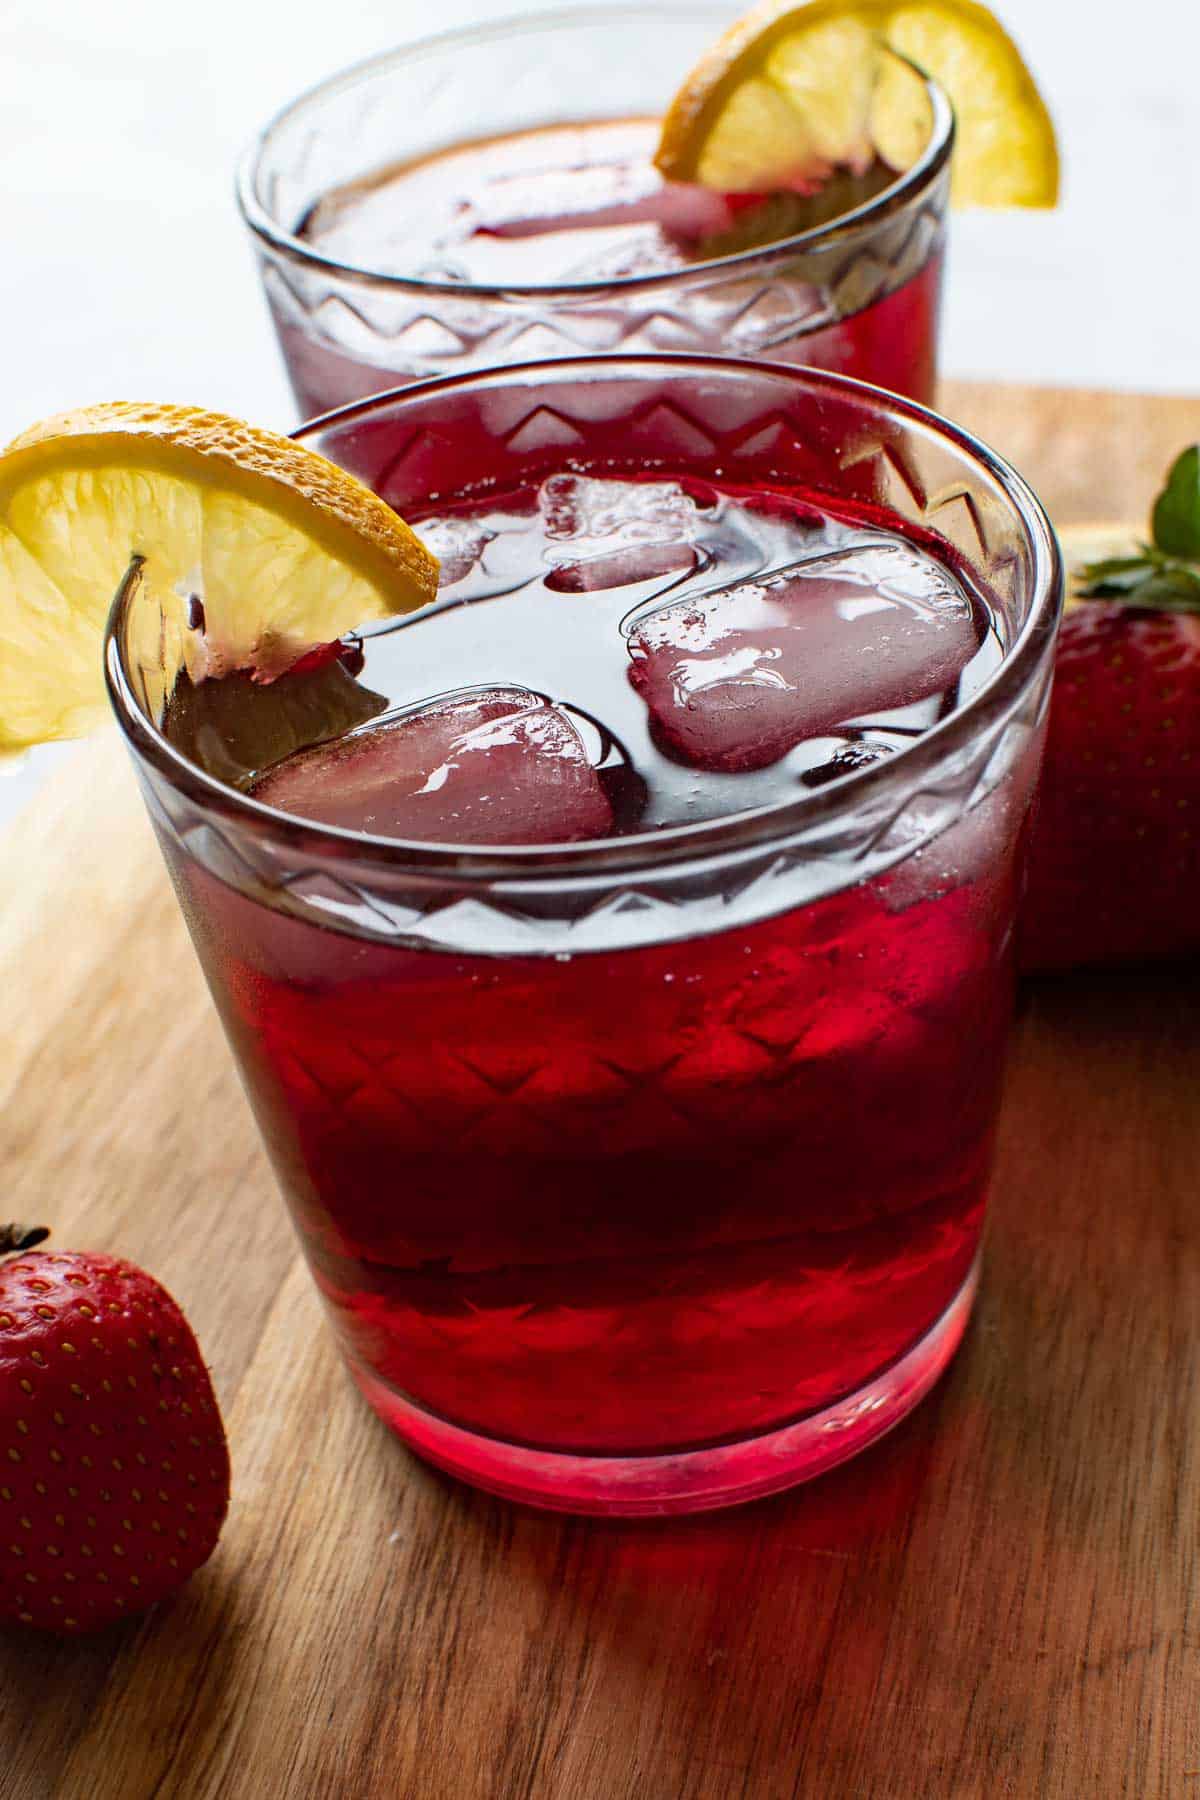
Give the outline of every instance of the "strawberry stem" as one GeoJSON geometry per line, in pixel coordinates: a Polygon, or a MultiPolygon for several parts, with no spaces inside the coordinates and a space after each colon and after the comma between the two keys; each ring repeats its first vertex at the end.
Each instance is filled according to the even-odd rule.
{"type": "Polygon", "coordinates": [[[11,1223],[0,1225],[0,1256],[26,1251],[46,1240],[50,1236],[49,1228],[11,1223]]]}

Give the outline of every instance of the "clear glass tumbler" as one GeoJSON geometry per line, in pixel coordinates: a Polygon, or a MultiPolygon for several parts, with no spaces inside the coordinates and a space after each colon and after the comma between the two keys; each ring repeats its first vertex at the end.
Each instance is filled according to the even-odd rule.
{"type": "Polygon", "coordinates": [[[114,607],[107,662],[111,694],[193,937],[299,1234],[354,1378],[380,1415],[422,1455],[480,1486],[550,1507],[610,1513],[680,1512],[749,1498],[815,1475],[885,1433],[927,1392],[959,1342],[973,1300],[1013,976],[1012,944],[1026,823],[1038,767],[1061,587],[1059,555],[1046,516],[1019,475],[964,432],[909,403],[839,377],[729,359],[595,357],[418,384],[316,422],[300,438],[375,485],[401,512],[485,478],[537,478],[562,467],[564,427],[576,467],[657,454],[675,474],[784,485],[875,511],[891,530],[941,547],[983,595],[1004,651],[994,675],[956,711],[891,758],[775,805],[699,824],[562,847],[477,849],[388,840],[293,819],[221,783],[165,740],[153,700],[163,673],[130,661],[129,644],[150,642],[133,578],[114,607]]]}
{"type": "Polygon", "coordinates": [[[302,418],[411,380],[526,360],[601,352],[698,352],[763,358],[836,370],[928,402],[933,398],[942,260],[953,120],[947,100],[933,84],[924,83],[928,133],[924,149],[892,187],[832,223],[761,248],[657,274],[525,288],[410,278],[328,255],[298,232],[321,198],[361,178],[453,145],[553,123],[659,116],[696,56],[729,21],[720,6],[592,7],[526,17],[434,37],[353,67],[294,101],[265,128],[241,161],[237,192],[302,418]]]}

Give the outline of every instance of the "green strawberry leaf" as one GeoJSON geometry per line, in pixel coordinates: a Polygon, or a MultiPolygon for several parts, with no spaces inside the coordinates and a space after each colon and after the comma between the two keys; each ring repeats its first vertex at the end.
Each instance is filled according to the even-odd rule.
{"type": "Polygon", "coordinates": [[[1200,566],[1166,556],[1148,546],[1141,556],[1109,559],[1085,566],[1079,572],[1079,594],[1085,598],[1105,599],[1134,608],[1200,613],[1200,566]]]}
{"type": "Polygon", "coordinates": [[[1086,565],[1079,572],[1079,580],[1086,585],[1087,594],[1098,597],[1118,597],[1133,590],[1145,579],[1154,567],[1154,552],[1147,547],[1140,555],[1106,559],[1086,565]]]}
{"type": "Polygon", "coordinates": [[[1132,608],[1200,613],[1200,443],[1184,450],[1174,461],[1152,511],[1152,543],[1140,545],[1136,555],[1105,559],[1085,566],[1078,573],[1077,593],[1083,598],[1106,599],[1132,608]]]}
{"type": "Polygon", "coordinates": [[[1181,453],[1170,470],[1165,487],[1155,503],[1151,519],[1155,547],[1171,556],[1191,560],[1200,559],[1200,445],[1193,445],[1181,453]]]}
{"type": "Polygon", "coordinates": [[[1126,604],[1153,610],[1200,613],[1200,570],[1184,564],[1166,564],[1149,574],[1123,598],[1126,604]]]}

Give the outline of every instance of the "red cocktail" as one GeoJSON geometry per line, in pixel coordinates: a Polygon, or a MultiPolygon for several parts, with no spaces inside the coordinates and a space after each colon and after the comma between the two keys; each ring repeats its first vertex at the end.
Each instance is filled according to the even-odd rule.
{"type": "Polygon", "coordinates": [[[1045,520],[1018,478],[950,428],[850,383],[732,362],[601,360],[426,385],[314,426],[311,441],[375,484],[444,557],[439,604],[258,688],[244,676],[177,691],[159,728],[137,715],[116,655],[109,665],[187,916],[301,1237],[356,1379],[381,1414],[422,1453],[476,1482],[548,1505],[606,1511],[682,1510],[765,1492],[826,1468],[887,1429],[935,1379],[961,1335],[973,1290],[1011,985],[1012,927],[1056,603],[1057,566],[1045,520]]]}
{"type": "Polygon", "coordinates": [[[946,99],[901,61],[919,119],[911,161],[838,168],[783,192],[726,194],[663,179],[652,165],[660,115],[687,68],[728,18],[720,8],[588,10],[450,34],[360,66],[298,100],[269,126],[244,163],[239,191],[297,400],[305,416],[423,375],[589,351],[734,353],[835,369],[927,401],[933,392],[951,125],[946,99]]]}

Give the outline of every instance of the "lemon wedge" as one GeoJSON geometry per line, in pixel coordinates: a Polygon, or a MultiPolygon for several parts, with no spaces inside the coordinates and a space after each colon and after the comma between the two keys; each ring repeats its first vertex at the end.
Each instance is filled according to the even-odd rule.
{"type": "Polygon", "coordinates": [[[119,402],[92,406],[47,420],[19,436],[0,457],[0,754],[89,731],[106,713],[100,645],[113,596],[135,556],[148,603],[140,605],[143,663],[155,667],[160,690],[185,666],[194,677],[249,665],[268,676],[284,669],[310,646],[333,640],[355,626],[422,606],[436,595],[438,564],[410,528],[362,483],[313,451],[232,418],[190,407],[119,402]]]}
{"type": "Polygon", "coordinates": [[[932,120],[922,84],[893,52],[917,65],[949,95],[957,119],[951,191],[955,205],[1049,207],[1058,199],[1059,159],[1052,120],[1018,49],[989,8],[969,0],[764,0],[711,45],[683,83],[665,116],[655,161],[667,179],[697,183],[724,192],[768,192],[816,177],[835,164],[864,168],[878,154],[897,170],[910,166],[927,141],[932,120]]]}

